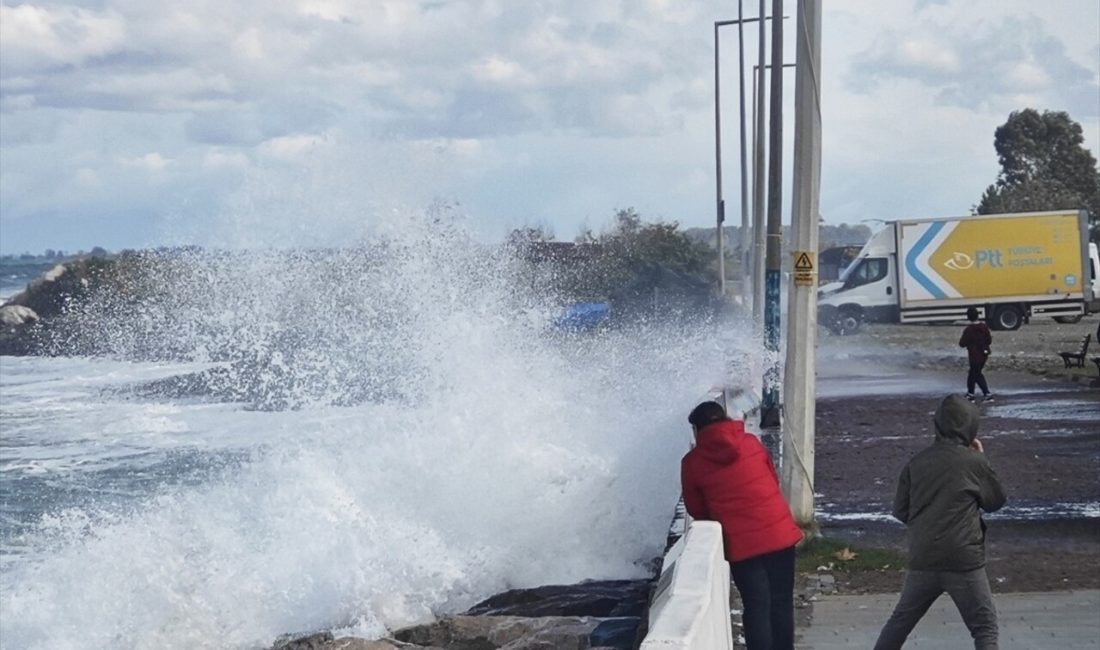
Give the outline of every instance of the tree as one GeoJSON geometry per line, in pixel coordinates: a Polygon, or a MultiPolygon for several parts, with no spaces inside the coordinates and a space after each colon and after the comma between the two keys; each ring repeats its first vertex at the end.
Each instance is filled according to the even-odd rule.
{"type": "Polygon", "coordinates": [[[1002,168],[995,183],[987,188],[975,210],[979,214],[1070,209],[1087,209],[1093,219],[1092,238],[1098,239],[1096,220],[1100,215],[1100,172],[1095,158],[1083,145],[1084,140],[1081,126],[1062,111],[1039,111],[1029,108],[1012,112],[1005,124],[996,129],[994,145],[1002,168]]]}
{"type": "Polygon", "coordinates": [[[705,279],[711,281],[715,279],[711,265],[714,260],[714,254],[706,245],[692,240],[680,230],[677,222],[658,221],[646,224],[632,207],[616,211],[613,228],[600,234],[597,241],[605,250],[605,267],[603,271],[609,286],[624,282],[645,266],[658,265],[676,273],[705,279]]]}
{"type": "Polygon", "coordinates": [[[536,225],[526,225],[514,229],[507,234],[505,241],[506,245],[518,248],[522,248],[535,243],[549,242],[554,240],[554,234],[552,229],[545,225],[540,224],[536,225]]]}

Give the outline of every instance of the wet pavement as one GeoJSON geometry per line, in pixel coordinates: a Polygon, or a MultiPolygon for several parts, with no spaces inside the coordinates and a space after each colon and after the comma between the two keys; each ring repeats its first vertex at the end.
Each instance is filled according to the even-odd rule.
{"type": "MultiPolygon", "coordinates": [[[[1082,590],[1036,593],[996,594],[1000,635],[999,650],[1071,650],[1100,648],[1100,590],[1082,590]]],[[[798,650],[849,650],[855,648],[872,648],[883,624],[889,616],[899,596],[895,593],[867,595],[835,595],[819,596],[813,607],[812,624],[799,630],[798,650]]],[[[967,630],[949,597],[943,595],[932,607],[911,634],[904,648],[918,650],[922,648],[941,650],[964,649],[973,647],[967,630]]]]}

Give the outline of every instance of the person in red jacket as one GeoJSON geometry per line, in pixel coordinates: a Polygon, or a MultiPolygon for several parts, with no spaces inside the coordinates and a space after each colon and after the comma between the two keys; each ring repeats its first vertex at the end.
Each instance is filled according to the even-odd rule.
{"type": "Polygon", "coordinates": [[[767,451],[757,438],[744,430],[743,422],[731,420],[721,405],[712,401],[699,404],[688,417],[696,438],[696,446],[684,456],[681,463],[682,494],[686,511],[694,519],[718,521],[722,527],[725,553],[734,583],[742,596],[744,633],[748,650],[792,650],[794,641],[793,603],[795,546],[803,537],[780,491],[776,473],[767,451]]]}
{"type": "Polygon", "coordinates": [[[992,339],[990,329],[986,323],[978,321],[978,310],[974,306],[967,309],[967,317],[970,323],[964,330],[959,341],[959,347],[967,348],[969,367],[967,378],[967,400],[975,401],[975,385],[981,388],[984,401],[993,401],[994,397],[989,388],[983,370],[989,356],[992,339]]]}

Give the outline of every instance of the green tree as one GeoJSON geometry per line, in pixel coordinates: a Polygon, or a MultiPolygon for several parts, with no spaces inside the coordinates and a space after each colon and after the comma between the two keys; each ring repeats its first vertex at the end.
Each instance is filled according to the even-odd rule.
{"type": "Polygon", "coordinates": [[[1039,111],[1030,108],[1012,112],[1005,124],[996,129],[994,142],[1001,168],[996,182],[985,190],[975,210],[978,214],[1069,209],[1087,209],[1093,219],[1092,238],[1097,239],[1096,219],[1100,216],[1100,175],[1095,157],[1083,145],[1084,140],[1081,126],[1066,113],[1059,111],[1039,111]]]}
{"type": "Polygon", "coordinates": [[[514,229],[507,234],[505,241],[506,245],[518,248],[523,248],[534,244],[548,242],[554,240],[554,234],[551,228],[542,224],[537,225],[526,225],[514,229]]]}
{"type": "Polygon", "coordinates": [[[588,270],[599,293],[608,294],[622,287],[633,279],[643,269],[658,266],[679,274],[716,282],[717,276],[714,270],[714,252],[704,244],[693,240],[680,230],[678,223],[665,221],[647,222],[632,208],[617,210],[611,227],[594,238],[588,233],[587,238],[599,246],[600,253],[588,270]]]}

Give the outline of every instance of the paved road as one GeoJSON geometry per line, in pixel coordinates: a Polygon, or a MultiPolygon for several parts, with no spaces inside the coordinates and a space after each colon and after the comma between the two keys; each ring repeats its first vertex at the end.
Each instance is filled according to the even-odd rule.
{"type": "MultiPolygon", "coordinates": [[[[997,594],[995,598],[999,614],[1000,650],[1061,650],[1100,649],[1100,590],[1037,593],[997,594]]],[[[795,645],[798,650],[847,650],[872,648],[879,631],[897,600],[897,594],[851,596],[841,595],[818,596],[813,609],[813,622],[809,628],[799,630],[801,641],[795,645]]],[[[973,647],[969,634],[949,597],[943,594],[910,635],[905,649],[965,650],[973,647]]]]}

